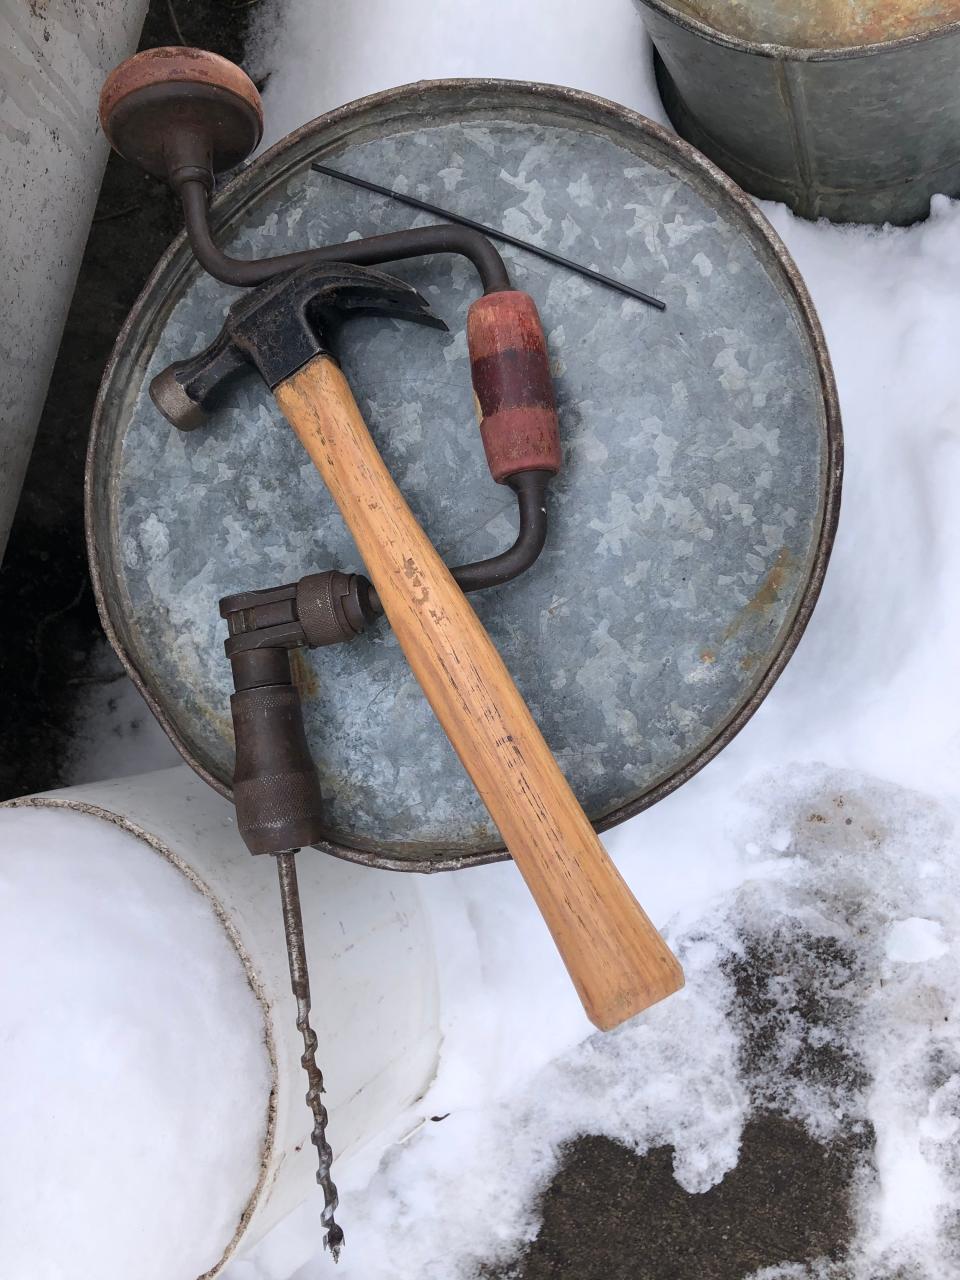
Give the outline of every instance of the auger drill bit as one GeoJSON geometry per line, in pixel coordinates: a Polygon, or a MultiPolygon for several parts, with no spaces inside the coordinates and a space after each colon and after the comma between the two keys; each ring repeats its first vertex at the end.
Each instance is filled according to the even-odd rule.
{"type": "Polygon", "coordinates": [[[297,1026],[303,1037],[304,1047],[301,1062],[308,1079],[307,1103],[313,1115],[312,1141],[317,1150],[318,1160],[317,1181],[324,1193],[324,1206],[321,1217],[324,1230],[324,1244],[337,1262],[344,1240],[343,1232],[335,1220],[334,1215],[339,1203],[337,1190],[331,1175],[333,1152],[326,1138],[327,1112],[322,1100],[324,1089],[323,1076],[316,1059],[317,1037],[309,1022],[311,998],[295,857],[297,849],[275,854],[279,878],[284,926],[292,990],[297,1003],[297,1026]]]}

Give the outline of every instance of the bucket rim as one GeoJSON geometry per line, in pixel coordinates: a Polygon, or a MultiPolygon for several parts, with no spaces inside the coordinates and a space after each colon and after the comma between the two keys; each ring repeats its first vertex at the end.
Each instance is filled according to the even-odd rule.
{"type": "Polygon", "coordinates": [[[748,55],[780,61],[807,62],[840,61],[871,56],[919,45],[937,39],[960,33],[960,19],[923,31],[889,40],[837,47],[810,47],[786,45],[775,42],[753,41],[727,33],[705,21],[694,17],[665,0],[637,0],[638,6],[655,11],[681,28],[718,46],[748,55]]]}

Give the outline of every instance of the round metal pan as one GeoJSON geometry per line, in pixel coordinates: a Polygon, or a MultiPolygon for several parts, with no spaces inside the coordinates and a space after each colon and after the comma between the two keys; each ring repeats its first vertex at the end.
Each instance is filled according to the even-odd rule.
{"type": "MultiPolygon", "coordinates": [[[[213,217],[220,242],[237,256],[256,256],[403,228],[428,217],[311,171],[314,160],[405,190],[574,258],[665,299],[662,313],[518,249],[505,250],[514,283],[537,300],[553,357],[565,466],[551,490],[548,548],[522,579],[472,599],[582,802],[601,830],[624,820],[679,786],[728,743],[762,701],[798,642],[820,590],[838,515],[842,444],[834,383],[818,320],[796,268],[753,202],[701,155],[645,118],[589,95],[544,85],[476,80],[419,83],[356,102],[310,123],[258,159],[216,197],[213,217]]],[[[145,392],[154,373],[212,340],[236,291],[201,274],[182,236],[167,251],[129,317],[104,375],[86,469],[88,541],[95,590],[105,628],[127,669],[187,762],[228,796],[233,752],[219,597],[232,591],[270,587],[328,567],[363,569],[332,502],[263,385],[242,379],[206,429],[182,436],[161,419],[145,392]]],[[[460,867],[506,856],[488,816],[427,706],[388,628],[382,624],[350,645],[296,655],[307,729],[329,810],[329,852],[371,865],[424,871],[460,867]]],[[[475,422],[464,335],[465,310],[479,290],[470,266],[457,258],[399,263],[394,272],[419,287],[450,326],[449,334],[383,320],[353,321],[344,337],[342,364],[386,460],[413,509],[449,563],[502,551],[515,535],[513,496],[489,479],[475,422]]]]}

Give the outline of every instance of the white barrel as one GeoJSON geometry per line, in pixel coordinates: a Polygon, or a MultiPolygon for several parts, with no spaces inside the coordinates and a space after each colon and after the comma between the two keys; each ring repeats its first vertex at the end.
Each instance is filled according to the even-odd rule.
{"type": "MultiPolygon", "coordinates": [[[[233,808],[184,766],[148,774],[29,796],[0,806],[0,964],[15,967],[3,951],[5,930],[22,922],[32,940],[31,910],[43,912],[42,943],[20,967],[27,1013],[15,1027],[4,1027],[6,1004],[0,1001],[0,1043],[15,1035],[37,1045],[37,1076],[46,1078],[44,1021],[55,1016],[58,983],[75,975],[46,969],[62,940],[63,887],[46,868],[45,824],[59,810],[58,845],[68,845],[67,886],[76,885],[75,961],[81,967],[101,944],[121,948],[122,966],[155,941],[172,949],[165,964],[190,976],[198,1010],[182,1014],[184,1037],[223,1041],[196,1048],[209,1078],[205,1098],[212,1116],[234,1094],[252,1091],[235,1073],[262,1074],[263,1084],[253,1090],[255,1116],[237,1116],[202,1139],[191,1130],[190,1195],[212,1207],[229,1191],[235,1201],[221,1212],[220,1239],[197,1241],[193,1256],[179,1244],[175,1268],[168,1257],[153,1259],[163,1280],[189,1280],[217,1273],[231,1255],[244,1252],[309,1195],[320,1199],[295,1006],[290,987],[276,870],[272,857],[251,857],[237,834],[233,808]],[[237,1143],[252,1124],[259,1157],[242,1178],[237,1143]],[[95,883],[104,865],[115,867],[118,920],[111,920],[112,901],[95,883]],[[162,873],[190,888],[169,898],[155,882],[157,857],[168,864],[162,873]],[[11,876],[8,862],[29,853],[30,877],[11,876]],[[212,930],[219,930],[226,945],[208,954],[212,930]],[[24,818],[36,825],[37,839],[24,840],[24,818]],[[30,983],[38,987],[35,1019],[28,998],[30,983]],[[98,918],[89,922],[91,892],[98,918]],[[221,1148],[234,1156],[225,1168],[221,1148]],[[25,901],[30,891],[43,901],[25,901]]],[[[306,848],[297,857],[319,1059],[325,1078],[330,1137],[337,1167],[388,1130],[433,1080],[440,1044],[435,949],[415,878],[361,867],[306,848]]],[[[72,1153],[79,1142],[93,1145],[82,1153],[88,1183],[95,1181],[98,1162],[110,1161],[117,1126],[121,1152],[131,1125],[99,1101],[101,1113],[77,1117],[89,1105],[82,1071],[60,1075],[54,1109],[65,1117],[65,1131],[36,1137],[72,1153]]],[[[153,990],[123,997],[107,989],[82,996],[92,1024],[104,1017],[103,1063],[115,1058],[111,1039],[165,1046],[169,1032],[153,990]],[[127,1023],[114,1021],[122,997],[127,1023]]],[[[184,1122],[180,1097],[159,1093],[141,1120],[146,1141],[184,1122]]],[[[95,1268],[99,1277],[154,1276],[146,1258],[110,1256],[120,1230],[95,1268]]],[[[91,1216],[119,1214],[91,1185],[72,1186],[72,1206],[91,1216]]],[[[18,1276],[4,1250],[13,1246],[5,1228],[0,1234],[0,1275],[18,1276]]],[[[36,1274],[60,1276],[55,1263],[43,1268],[43,1239],[36,1242],[36,1274]]],[[[113,1172],[131,1180],[142,1172],[132,1165],[113,1172]]],[[[157,1202],[162,1205],[171,1188],[157,1187],[157,1202]]],[[[57,1052],[69,1060],[71,1043],[61,1043],[57,1052]]]]}
{"type": "Polygon", "coordinates": [[[0,281],[0,559],[5,548],[86,241],[109,149],[96,119],[100,87],[108,71],[135,50],[147,7],[147,0],[108,0],[79,4],[74,0],[10,0],[0,6],[0,238],[3,249],[3,272],[0,281]]]}

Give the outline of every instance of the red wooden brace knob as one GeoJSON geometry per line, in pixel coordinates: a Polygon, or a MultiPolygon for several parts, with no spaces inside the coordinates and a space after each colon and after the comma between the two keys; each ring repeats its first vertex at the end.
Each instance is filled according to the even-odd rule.
{"type": "Polygon", "coordinates": [[[556,475],[561,465],[559,428],[545,337],[534,299],[523,291],[502,291],[483,296],[469,307],[467,322],[467,339],[482,439],[491,474],[497,483],[504,483],[519,471],[542,470],[556,475]]]}

